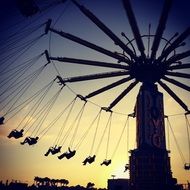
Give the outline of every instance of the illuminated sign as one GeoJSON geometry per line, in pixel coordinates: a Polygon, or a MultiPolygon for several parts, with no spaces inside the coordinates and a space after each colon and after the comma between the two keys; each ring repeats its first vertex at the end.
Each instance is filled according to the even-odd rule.
{"type": "Polygon", "coordinates": [[[146,145],[163,149],[165,149],[166,146],[165,141],[165,133],[164,118],[163,101],[163,97],[162,93],[158,92],[156,85],[155,87],[150,89],[150,88],[142,86],[142,87],[137,98],[136,110],[137,122],[137,146],[139,147],[142,145],[146,145]]]}

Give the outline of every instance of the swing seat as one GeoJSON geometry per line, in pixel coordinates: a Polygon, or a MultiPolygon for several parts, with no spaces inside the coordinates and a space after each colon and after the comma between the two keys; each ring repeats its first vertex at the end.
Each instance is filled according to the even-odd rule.
{"type": "Polygon", "coordinates": [[[67,153],[65,157],[68,159],[72,158],[76,153],[76,150],[72,151],[71,151],[67,153]]]}
{"type": "Polygon", "coordinates": [[[39,138],[40,137],[34,137],[36,138],[31,138],[28,142],[29,145],[33,145],[36,144],[39,138]]]}
{"type": "Polygon", "coordinates": [[[0,117],[0,125],[3,125],[4,124],[4,120],[5,118],[4,117],[0,117]]]}
{"type": "Polygon", "coordinates": [[[111,159],[109,160],[105,159],[100,165],[102,166],[103,165],[107,166],[111,164],[111,159]]]}
{"type": "Polygon", "coordinates": [[[184,168],[186,170],[190,170],[190,163],[185,163],[184,168]]]}
{"type": "Polygon", "coordinates": [[[51,151],[52,155],[56,154],[60,152],[61,152],[61,148],[63,147],[60,146],[58,147],[54,147],[51,151]]]}
{"type": "Polygon", "coordinates": [[[33,0],[17,0],[17,4],[18,8],[23,16],[28,17],[33,15],[39,12],[39,8],[33,0]]]}
{"type": "Polygon", "coordinates": [[[95,159],[96,155],[92,155],[94,156],[90,156],[86,158],[83,162],[83,165],[86,165],[88,162],[90,164],[95,161],[95,159]]]}
{"type": "Polygon", "coordinates": [[[95,161],[95,157],[97,156],[93,155],[95,156],[90,157],[88,161],[89,163],[90,164],[95,161]]]}
{"type": "Polygon", "coordinates": [[[11,131],[9,135],[6,137],[11,138],[12,137],[16,139],[23,137],[23,131],[25,130],[21,129],[20,131],[15,130],[11,131]]]}
{"type": "Polygon", "coordinates": [[[76,153],[76,150],[71,151],[69,147],[69,151],[66,152],[59,156],[58,155],[58,159],[61,159],[65,157],[65,158],[69,159],[73,157],[76,153]]]}
{"type": "Polygon", "coordinates": [[[30,144],[28,145],[32,145],[36,144],[39,138],[40,137],[34,137],[36,138],[30,137],[26,137],[24,141],[19,144],[24,145],[26,143],[30,144]]]}

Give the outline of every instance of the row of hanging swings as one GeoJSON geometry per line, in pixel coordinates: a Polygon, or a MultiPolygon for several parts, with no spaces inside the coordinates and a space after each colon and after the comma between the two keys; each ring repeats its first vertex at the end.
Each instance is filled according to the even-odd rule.
{"type": "MultiPolygon", "coordinates": [[[[46,28],[47,28],[49,23],[47,22],[39,25],[25,30],[23,31],[25,31],[22,35],[18,36],[16,34],[10,37],[13,41],[12,37],[15,37],[14,41],[10,43],[6,47],[6,50],[9,46],[13,52],[9,55],[5,55],[5,59],[4,63],[2,58],[1,66],[2,71],[0,71],[0,77],[2,77],[2,79],[0,83],[2,88],[4,87],[3,91],[0,94],[1,99],[0,100],[0,104],[2,104],[1,109],[1,111],[4,111],[4,109],[8,109],[5,112],[4,116],[0,116],[0,125],[4,124],[5,116],[12,112],[15,110],[15,106],[18,107],[16,105],[25,93],[31,86],[40,75],[44,69],[50,62],[46,51],[43,53],[35,57],[20,64],[15,67],[11,67],[17,60],[37,42],[38,42],[40,38],[46,34],[47,34],[46,28]],[[19,44],[23,39],[35,32],[44,25],[46,26],[45,28],[45,32],[39,36],[35,37],[35,38],[21,44],[19,44]],[[42,56],[44,54],[47,60],[47,63],[41,66],[41,67],[30,73],[29,72],[30,70],[37,62],[42,56]],[[9,63],[6,62],[10,59],[8,58],[12,58],[12,61],[9,63]],[[15,51],[16,47],[20,48],[15,51]],[[14,45],[18,45],[19,46],[14,46],[14,45]],[[6,78],[3,77],[6,75],[6,78]]],[[[7,51],[10,52],[12,51],[7,51]]]]}
{"type": "MultiPolygon", "coordinates": [[[[185,158],[177,141],[177,139],[175,135],[170,122],[168,116],[166,116],[167,122],[168,125],[170,130],[172,133],[176,146],[181,158],[185,170],[190,170],[190,123],[187,116],[190,113],[185,113],[186,128],[187,132],[188,149],[188,162],[185,161],[185,158]]],[[[168,141],[168,146],[170,146],[170,144],[168,141]]],[[[168,133],[169,135],[169,131],[168,129],[168,133]]],[[[169,142],[169,138],[168,136],[168,140],[169,142]]]]}
{"type": "Polygon", "coordinates": [[[1,58],[1,64],[0,62],[1,68],[1,73],[0,71],[1,77],[2,77],[4,73],[7,75],[6,73],[10,71],[8,70],[12,70],[11,66],[15,67],[14,65],[21,57],[22,56],[32,48],[41,38],[47,34],[46,31],[46,27],[47,29],[48,22],[44,22],[37,25],[26,29],[20,30],[14,34],[10,36],[9,36],[7,40],[2,42],[4,44],[0,46],[1,52],[0,51],[1,58]],[[43,33],[40,31],[43,26],[45,29],[43,33]],[[33,36],[34,34],[34,38],[33,36]]]}
{"type": "MultiPolygon", "coordinates": [[[[54,155],[61,152],[61,148],[65,143],[69,136],[75,124],[76,126],[67,151],[58,156],[58,159],[64,159],[62,158],[70,159],[76,154],[76,150],[79,148],[89,132],[92,128],[96,121],[96,127],[93,139],[89,156],[84,159],[83,164],[84,165],[88,164],[92,164],[94,162],[99,150],[107,130],[108,128],[108,137],[106,149],[106,157],[104,161],[99,165],[103,165],[107,166],[110,165],[112,160],[115,155],[120,143],[122,137],[126,128],[126,126],[128,127],[129,122],[129,117],[127,117],[127,120],[121,132],[121,134],[117,144],[111,157],[111,159],[108,159],[108,154],[110,137],[111,127],[112,116],[112,112],[111,112],[104,130],[99,143],[96,150],[94,154],[92,154],[94,147],[99,126],[101,115],[103,109],[100,109],[100,110],[90,125],[74,148],[73,147],[74,138],[76,135],[84,110],[86,103],[87,102],[85,102],[71,125],[61,140],[61,137],[73,109],[77,97],[78,97],[83,100],[85,100],[81,97],[83,96],[77,95],[75,99],[65,108],[65,111],[70,107],[59,133],[53,145],[54,146],[49,147],[49,148],[45,154],[46,157],[50,154],[54,155]]],[[[125,170],[126,172],[129,168],[129,165],[127,164],[126,163],[125,170]]],[[[129,148],[128,144],[126,148],[129,148]]],[[[129,142],[128,139],[127,142],[129,142]]]]}
{"type": "Polygon", "coordinates": [[[55,140],[54,145],[49,148],[45,154],[45,156],[47,156],[51,153],[52,155],[56,154],[60,152],[62,147],[65,143],[68,138],[70,133],[74,130],[72,137],[69,144],[68,151],[65,152],[58,156],[58,160],[59,158],[60,160],[64,158],[69,159],[73,157],[76,153],[76,149],[74,148],[73,147],[74,141],[82,118],[87,101],[80,95],[77,95],[74,99],[65,109],[65,112],[69,107],[69,110],[64,121],[62,126],[56,139],[55,140]],[[84,101],[84,103],[73,121],[70,126],[65,133],[65,134],[61,140],[61,137],[66,126],[72,111],[75,104],[77,98],[78,98],[84,101]]]}
{"type": "MultiPolygon", "coordinates": [[[[9,107],[5,114],[3,114],[5,115],[0,117],[0,125],[4,124],[5,117],[4,116],[8,114],[9,114],[20,99],[30,87],[39,76],[42,72],[44,69],[50,62],[51,61],[47,60],[48,62],[33,72],[26,75],[26,74],[33,65],[39,60],[42,55],[45,55],[47,59],[46,51],[38,56],[35,57],[23,63],[22,63],[17,67],[9,68],[20,56],[31,48],[44,34],[43,34],[34,39],[30,40],[28,44],[28,41],[25,47],[27,48],[16,57],[12,62],[5,65],[6,67],[0,73],[1,73],[1,77],[6,74],[6,78],[4,79],[0,82],[2,88],[3,87],[8,84],[8,86],[0,93],[0,97],[4,98],[0,100],[0,103],[4,103],[4,104],[1,109],[2,112],[7,106],[8,105],[9,107]],[[17,87],[16,89],[14,88],[17,87]]],[[[40,27],[44,25],[44,24],[47,25],[47,21],[46,23],[40,25],[40,27]]],[[[34,30],[35,32],[38,28],[39,30],[39,26],[34,30]]],[[[23,50],[23,46],[22,48],[18,53],[22,50],[23,50]]],[[[6,57],[6,62],[7,60],[7,55],[6,57]]],[[[14,54],[17,53],[16,51],[14,54]]]]}
{"type": "MultiPolygon", "coordinates": [[[[31,86],[40,75],[44,69],[47,65],[48,64],[45,64],[35,71],[27,76],[20,86],[22,88],[19,88],[18,92],[15,93],[13,97],[10,97],[10,99],[8,99],[10,95],[5,97],[4,100],[6,100],[7,98],[7,102],[5,106],[3,106],[1,111],[5,109],[8,105],[9,106],[4,115],[0,117],[0,125],[3,125],[6,116],[11,114],[12,113],[17,109],[23,105],[21,104],[25,104],[25,101],[22,103],[18,105],[17,104],[21,98],[31,86]]],[[[30,97],[28,100],[29,100],[32,98],[30,97]]],[[[34,96],[36,96],[35,94],[34,96]]],[[[20,109],[19,110],[20,112],[20,109]]]]}
{"type": "MultiPolygon", "coordinates": [[[[4,117],[3,115],[0,120],[1,120],[0,124],[3,124],[3,118],[7,115],[13,110],[17,103],[26,92],[40,75],[46,66],[48,64],[43,65],[39,68],[33,72],[29,74],[23,78],[22,77],[28,69],[28,68],[32,66],[31,61],[29,61],[29,64],[25,65],[24,71],[23,68],[17,72],[16,71],[17,75],[19,71],[19,74],[15,79],[13,74],[12,78],[9,78],[9,80],[13,80],[10,85],[7,86],[5,90],[0,93],[0,97],[2,97],[0,100],[0,104],[2,104],[1,111],[5,111],[4,117]],[[17,87],[16,89],[14,88],[17,87]],[[7,109],[6,111],[4,110],[7,109]]],[[[42,54],[38,56],[33,60],[32,58],[32,61],[34,61],[33,64],[37,63],[35,62],[44,54],[42,54]]],[[[6,80],[5,81],[6,83],[6,80]]]]}
{"type": "MultiPolygon", "coordinates": [[[[16,139],[23,137],[24,130],[27,128],[28,129],[24,132],[26,133],[36,124],[36,126],[31,134],[31,135],[35,133],[34,137],[31,136],[26,138],[21,144],[23,144],[27,143],[30,145],[36,144],[39,138],[38,136],[37,138],[37,134],[48,115],[55,103],[64,86],[63,84],[62,88],[55,94],[54,94],[52,98],[45,104],[44,104],[37,113],[37,110],[51,88],[53,84],[56,79],[55,79],[47,85],[29,98],[18,106],[17,108],[21,106],[22,106],[18,111],[18,112],[22,109],[27,105],[33,101],[38,97],[40,98],[35,102],[33,106],[30,110],[25,116],[17,127],[16,129],[12,130],[8,136],[8,138],[12,138],[12,137],[16,139]],[[32,123],[32,119],[33,117],[37,119],[32,123]],[[19,130],[18,130],[21,126],[24,122],[24,126],[19,130]],[[39,97],[40,93],[42,95],[39,97]]],[[[41,137],[45,135],[49,130],[60,118],[69,106],[74,103],[77,97],[75,97],[73,101],[53,120],[44,130],[42,130],[40,134],[42,134],[41,137]]],[[[83,105],[83,109],[84,111],[84,107],[83,105]]],[[[83,115],[79,116],[82,117],[82,116],[83,115]]]]}
{"type": "Polygon", "coordinates": [[[66,131],[64,135],[61,140],[61,137],[63,133],[63,131],[67,124],[69,118],[73,109],[77,98],[79,98],[81,99],[79,95],[77,95],[74,100],[74,102],[71,106],[66,118],[64,122],[58,137],[56,140],[57,142],[57,144],[53,143],[55,144],[54,149],[58,143],[59,145],[60,143],[60,149],[66,142],[68,138],[72,131],[73,131],[72,138],[70,140],[69,144],[68,151],[66,151],[60,155],[59,154],[58,159],[64,159],[62,158],[71,159],[76,153],[76,148],[73,147],[73,145],[75,140],[76,134],[77,136],[78,131],[81,121],[87,101],[84,100],[84,102],[81,108],[73,121],[69,127],[66,131]]]}
{"type": "MultiPolygon", "coordinates": [[[[13,138],[17,139],[23,137],[23,133],[26,128],[28,128],[25,133],[29,131],[39,119],[38,127],[35,127],[32,133],[33,135],[36,130],[34,137],[31,136],[26,138],[21,144],[27,143],[30,145],[36,144],[39,139],[37,134],[48,115],[60,93],[62,88],[36,113],[35,113],[39,106],[40,105],[52,86],[55,80],[60,78],[56,77],[55,79],[36,93],[19,105],[12,110],[13,111],[18,108],[20,108],[18,112],[34,100],[41,94],[40,98],[36,101],[34,105],[27,115],[25,116],[16,129],[12,130],[8,136],[9,138],[13,138]],[[31,117],[27,117],[30,115],[35,116],[33,117],[37,119],[31,125],[31,117]],[[22,123],[25,123],[24,127],[18,131],[22,123]],[[26,122],[26,118],[28,118],[26,122]]],[[[51,123],[50,123],[46,129],[41,132],[45,134],[56,122],[63,114],[69,106],[71,106],[70,110],[67,116],[59,135],[55,141],[58,141],[62,134],[72,110],[75,102],[78,97],[85,102],[83,106],[79,112],[75,120],[71,126],[66,133],[62,141],[63,145],[68,137],[71,130],[76,122],[77,122],[76,128],[70,143],[70,147],[72,147],[74,139],[76,135],[84,110],[85,104],[86,106],[86,101],[81,95],[77,95],[71,103],[66,107],[64,111],[60,113],[58,117],[51,123]]],[[[110,115],[102,136],[97,148],[96,153],[92,156],[87,157],[83,162],[84,165],[89,164],[95,161],[95,158],[99,150],[101,144],[106,132],[108,127],[108,138],[106,152],[106,159],[100,164],[108,166],[111,162],[111,159],[107,159],[109,146],[111,126],[112,113],[110,110],[110,115]]],[[[93,150],[98,129],[102,110],[106,110],[103,108],[101,108],[100,111],[91,125],[98,119],[97,125],[92,144],[90,156],[93,150]]],[[[62,146],[57,146],[58,143],[51,147],[50,147],[45,156],[49,155],[49,153],[55,154],[60,152],[62,146]]],[[[61,159],[65,156],[68,160],[76,154],[76,150],[72,151],[69,147],[69,151],[64,153],[57,158],[61,159]]],[[[87,134],[89,131],[88,129],[77,145],[78,148],[81,145],[87,134]]],[[[122,130],[121,136],[116,147],[112,157],[113,158],[118,147],[123,134],[122,130]]],[[[126,123],[123,129],[125,129],[126,123]]],[[[59,81],[58,82],[60,85],[59,81]]]]}
{"type": "Polygon", "coordinates": [[[12,130],[8,136],[8,138],[13,138],[18,139],[22,137],[25,130],[25,135],[30,129],[34,128],[31,134],[31,136],[25,138],[25,140],[20,144],[24,144],[27,143],[30,145],[36,144],[39,139],[39,136],[43,137],[47,130],[51,129],[51,124],[50,124],[44,129],[39,133],[39,131],[47,117],[49,113],[55,104],[63,88],[63,87],[58,90],[42,107],[38,110],[39,107],[46,96],[50,90],[55,80],[51,81],[48,85],[46,85],[40,90],[22,103],[17,107],[21,107],[16,113],[16,114],[27,105],[33,101],[38,97],[39,97],[30,110],[25,116],[19,124],[16,129],[12,130]],[[34,122],[32,124],[32,119],[30,118],[36,118],[34,122]],[[22,126],[20,125],[24,125],[20,130],[18,129],[22,126]],[[36,127],[33,126],[36,124],[36,127]],[[40,133],[39,134],[39,135],[36,134],[40,133]]]}
{"type": "MultiPolygon", "coordinates": [[[[36,38],[29,41],[30,43],[27,42],[26,46],[21,46],[21,50],[12,53],[15,55],[24,49],[24,51],[16,57],[14,57],[14,60],[10,63],[6,63],[4,68],[0,72],[1,76],[0,77],[2,77],[6,74],[6,79],[1,80],[0,85],[1,83],[1,87],[5,87],[5,89],[0,93],[0,97],[2,97],[0,100],[0,104],[2,104],[1,109],[1,111],[5,113],[4,115],[0,117],[0,125],[4,124],[5,117],[14,111],[19,107],[18,103],[21,98],[31,86],[40,75],[44,69],[50,62],[50,61],[47,55],[46,51],[38,56],[35,57],[20,64],[16,67],[9,68],[21,55],[27,51],[45,34],[47,34],[45,28],[45,33],[36,38]],[[30,71],[31,67],[35,65],[42,55],[46,55],[45,56],[48,62],[39,68],[34,71],[30,73],[28,73],[30,71]],[[26,75],[27,72],[28,74],[26,75]],[[8,110],[3,110],[6,109],[8,110]]],[[[26,30],[30,34],[38,29],[45,24],[47,29],[48,22],[47,24],[47,22],[43,24],[41,24],[33,29],[33,28],[26,30]]],[[[16,40],[13,44],[18,44],[16,40]]],[[[20,39],[16,38],[19,42],[22,38],[20,39]]],[[[13,46],[12,42],[10,45],[13,46]]],[[[7,60],[7,55],[6,57],[6,62],[7,60]]],[[[26,37],[25,34],[24,37],[26,37]]]]}

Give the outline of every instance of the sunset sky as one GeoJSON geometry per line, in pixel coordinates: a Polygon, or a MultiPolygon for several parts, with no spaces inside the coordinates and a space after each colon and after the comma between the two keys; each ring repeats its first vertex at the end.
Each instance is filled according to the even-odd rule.
{"type": "MultiPolygon", "coordinates": [[[[21,68],[21,64],[41,54],[47,49],[53,57],[68,57],[109,62],[118,63],[114,59],[70,41],[50,32],[42,37],[31,47],[24,51],[17,46],[32,40],[44,33],[45,25],[38,27],[51,18],[53,28],[70,33],[112,51],[123,52],[103,32],[81,13],[79,9],[69,0],[64,3],[43,11],[43,7],[51,1],[35,0],[43,12],[28,18],[22,16],[16,6],[14,0],[8,0],[0,5],[0,20],[1,24],[0,33],[1,62],[0,67],[0,92],[4,92],[8,88],[5,94],[0,94],[0,114],[5,115],[5,124],[0,126],[0,180],[19,180],[32,184],[34,176],[56,178],[64,178],[68,180],[70,185],[80,184],[85,186],[88,182],[93,182],[98,187],[106,187],[108,178],[115,174],[117,178],[129,178],[128,172],[124,173],[124,166],[128,161],[129,151],[136,147],[135,138],[135,119],[130,118],[126,125],[127,115],[133,112],[140,85],[139,84],[113,108],[111,125],[108,131],[110,113],[102,111],[99,120],[98,113],[102,107],[107,107],[129,84],[127,83],[92,98],[88,101],[83,109],[84,102],[78,98],[72,103],[77,94],[86,95],[123,77],[118,77],[73,83],[63,88],[44,121],[41,123],[45,111],[35,115],[61,88],[56,80],[38,107],[35,113],[31,111],[40,97],[27,104],[17,113],[16,109],[9,113],[12,103],[16,107],[52,81],[60,74],[63,78],[111,71],[114,69],[92,67],[88,66],[56,62],[48,64],[40,74],[17,102],[17,98],[13,99],[19,89],[19,83],[13,83],[17,80],[21,82],[25,80],[27,76],[47,63],[46,57],[43,55],[19,78],[21,71],[15,74],[15,78],[2,85],[8,76],[14,75],[14,68],[21,68]],[[7,136],[11,130],[16,128],[20,129],[25,126],[25,137],[35,134],[41,136],[39,141],[35,146],[20,145],[21,139],[8,139],[7,136]],[[49,148],[57,143],[62,142],[62,154],[70,147],[76,150],[76,155],[70,160],[59,160],[56,155],[43,156],[49,148]],[[96,153],[96,162],[90,165],[83,166],[82,161],[87,157],[96,153]],[[113,160],[109,167],[99,165],[106,157],[113,160]],[[50,126],[64,109],[65,111],[53,126],[50,126]],[[11,35],[15,35],[16,44],[11,44],[11,35]],[[31,31],[36,28],[40,28],[29,35],[26,30],[31,31]],[[66,125],[62,127],[68,115],[70,109],[71,110],[66,125]],[[42,136],[46,127],[52,127],[42,136]],[[25,125],[29,120],[31,127],[25,125]],[[83,113],[79,122],[80,113],[83,113]],[[2,74],[5,70],[8,74],[2,74]],[[82,142],[84,134],[87,134],[82,142]]],[[[121,0],[79,0],[79,2],[87,7],[121,39],[126,43],[126,39],[120,35],[123,31],[129,39],[134,39],[121,0]]],[[[166,93],[159,86],[159,91],[164,93],[165,115],[169,115],[170,122],[186,162],[189,162],[189,151],[184,110],[166,93]]],[[[164,1],[139,0],[131,0],[141,34],[148,34],[148,27],[151,23],[151,34],[155,33],[164,1]]],[[[168,40],[177,32],[182,33],[190,24],[190,5],[189,0],[174,0],[173,6],[169,16],[166,29],[163,36],[168,40]]],[[[170,130],[169,136],[171,155],[171,160],[173,176],[177,178],[180,184],[190,179],[190,172],[183,169],[183,163],[170,130]]],[[[189,93],[171,84],[170,86],[190,108],[189,93]]],[[[184,47],[179,48],[179,51],[186,51],[190,49],[190,38],[188,38],[184,47]]],[[[147,38],[142,38],[146,48],[147,48],[147,38]]],[[[189,86],[189,80],[178,80],[185,83],[189,86]]],[[[185,64],[190,59],[184,59],[185,64]]],[[[169,147],[167,138],[167,149],[169,147]]]]}

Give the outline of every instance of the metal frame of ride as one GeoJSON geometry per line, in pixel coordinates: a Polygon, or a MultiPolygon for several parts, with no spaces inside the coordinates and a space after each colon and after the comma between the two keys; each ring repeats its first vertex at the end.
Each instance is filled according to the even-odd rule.
{"type": "MultiPolygon", "coordinates": [[[[47,50],[42,54],[45,56],[48,62],[43,68],[54,60],[70,64],[75,64],[92,66],[116,69],[116,71],[79,76],[64,78],[61,76],[57,76],[53,82],[48,84],[51,85],[56,79],[61,87],[61,88],[52,98],[48,105],[47,111],[51,109],[63,87],[68,83],[80,82],[84,81],[108,78],[120,76],[124,76],[125,77],[90,93],[85,96],[77,95],[77,98],[81,99],[85,104],[87,100],[95,96],[112,89],[127,82],[131,82],[127,88],[117,97],[112,101],[108,107],[102,107],[101,109],[111,114],[113,109],[131,90],[135,88],[138,83],[153,85],[158,84],[184,109],[186,117],[190,112],[188,107],[184,102],[176,93],[172,91],[170,87],[165,83],[163,81],[170,83],[180,88],[189,92],[190,90],[190,86],[178,81],[181,78],[190,79],[190,73],[176,72],[174,71],[190,69],[190,63],[183,63],[182,60],[190,56],[190,50],[178,53],[178,48],[185,45],[184,41],[190,36],[190,27],[180,34],[177,33],[168,40],[163,37],[163,34],[166,26],[168,15],[172,5],[173,0],[165,0],[158,26],[154,35],[150,34],[150,25],[149,27],[149,35],[141,35],[137,23],[130,1],[131,0],[124,0],[122,1],[135,39],[129,40],[123,32],[122,36],[126,38],[127,42],[126,44],[118,37],[99,19],[89,10],[75,0],[71,0],[77,8],[87,17],[112,40],[114,44],[120,47],[123,53],[113,52],[76,36],[75,35],[54,29],[51,25],[51,20],[48,20],[45,24],[45,34],[52,32],[62,37],[70,40],[84,46],[117,60],[118,64],[110,62],[96,61],[93,60],[79,59],[67,57],[56,57],[50,56],[47,50]],[[143,42],[143,38],[148,38],[148,53],[145,55],[145,48],[143,42]],[[165,41],[165,45],[158,56],[158,51],[162,40],[165,41]],[[135,41],[138,50],[140,54],[138,54],[133,44],[135,41]],[[151,38],[154,38],[151,45],[151,38]]],[[[68,160],[74,155],[73,151],[69,150],[68,154],[64,154],[60,159],[65,156],[68,160]]],[[[16,139],[22,137],[22,131],[17,131],[12,134],[16,139]]],[[[60,151],[60,147],[55,147],[49,151],[48,154],[50,153],[54,154],[60,151]]],[[[37,143],[37,139],[30,139],[23,142],[23,144],[27,142],[33,144],[37,143]]],[[[186,163],[184,167],[188,170],[190,169],[190,163],[186,163]]],[[[5,115],[0,118],[0,124],[3,124],[5,115]]],[[[111,163],[111,160],[105,160],[105,165],[111,163]]],[[[90,157],[87,162],[93,162],[92,157],[90,157]]],[[[82,117],[83,108],[81,111],[78,117],[82,117]]],[[[45,89],[44,94],[48,91],[49,85],[45,89]]],[[[40,98],[39,103],[44,98],[43,94],[40,98]]],[[[53,122],[47,127],[50,127],[55,123],[53,122]]],[[[72,101],[69,105],[72,110],[72,101]]],[[[45,114],[42,120],[45,120],[46,116],[45,114]]],[[[33,95],[37,96],[38,92],[33,95]]],[[[46,133],[45,129],[42,133],[46,133]]],[[[44,111],[45,108],[41,110],[44,111]]]]}

